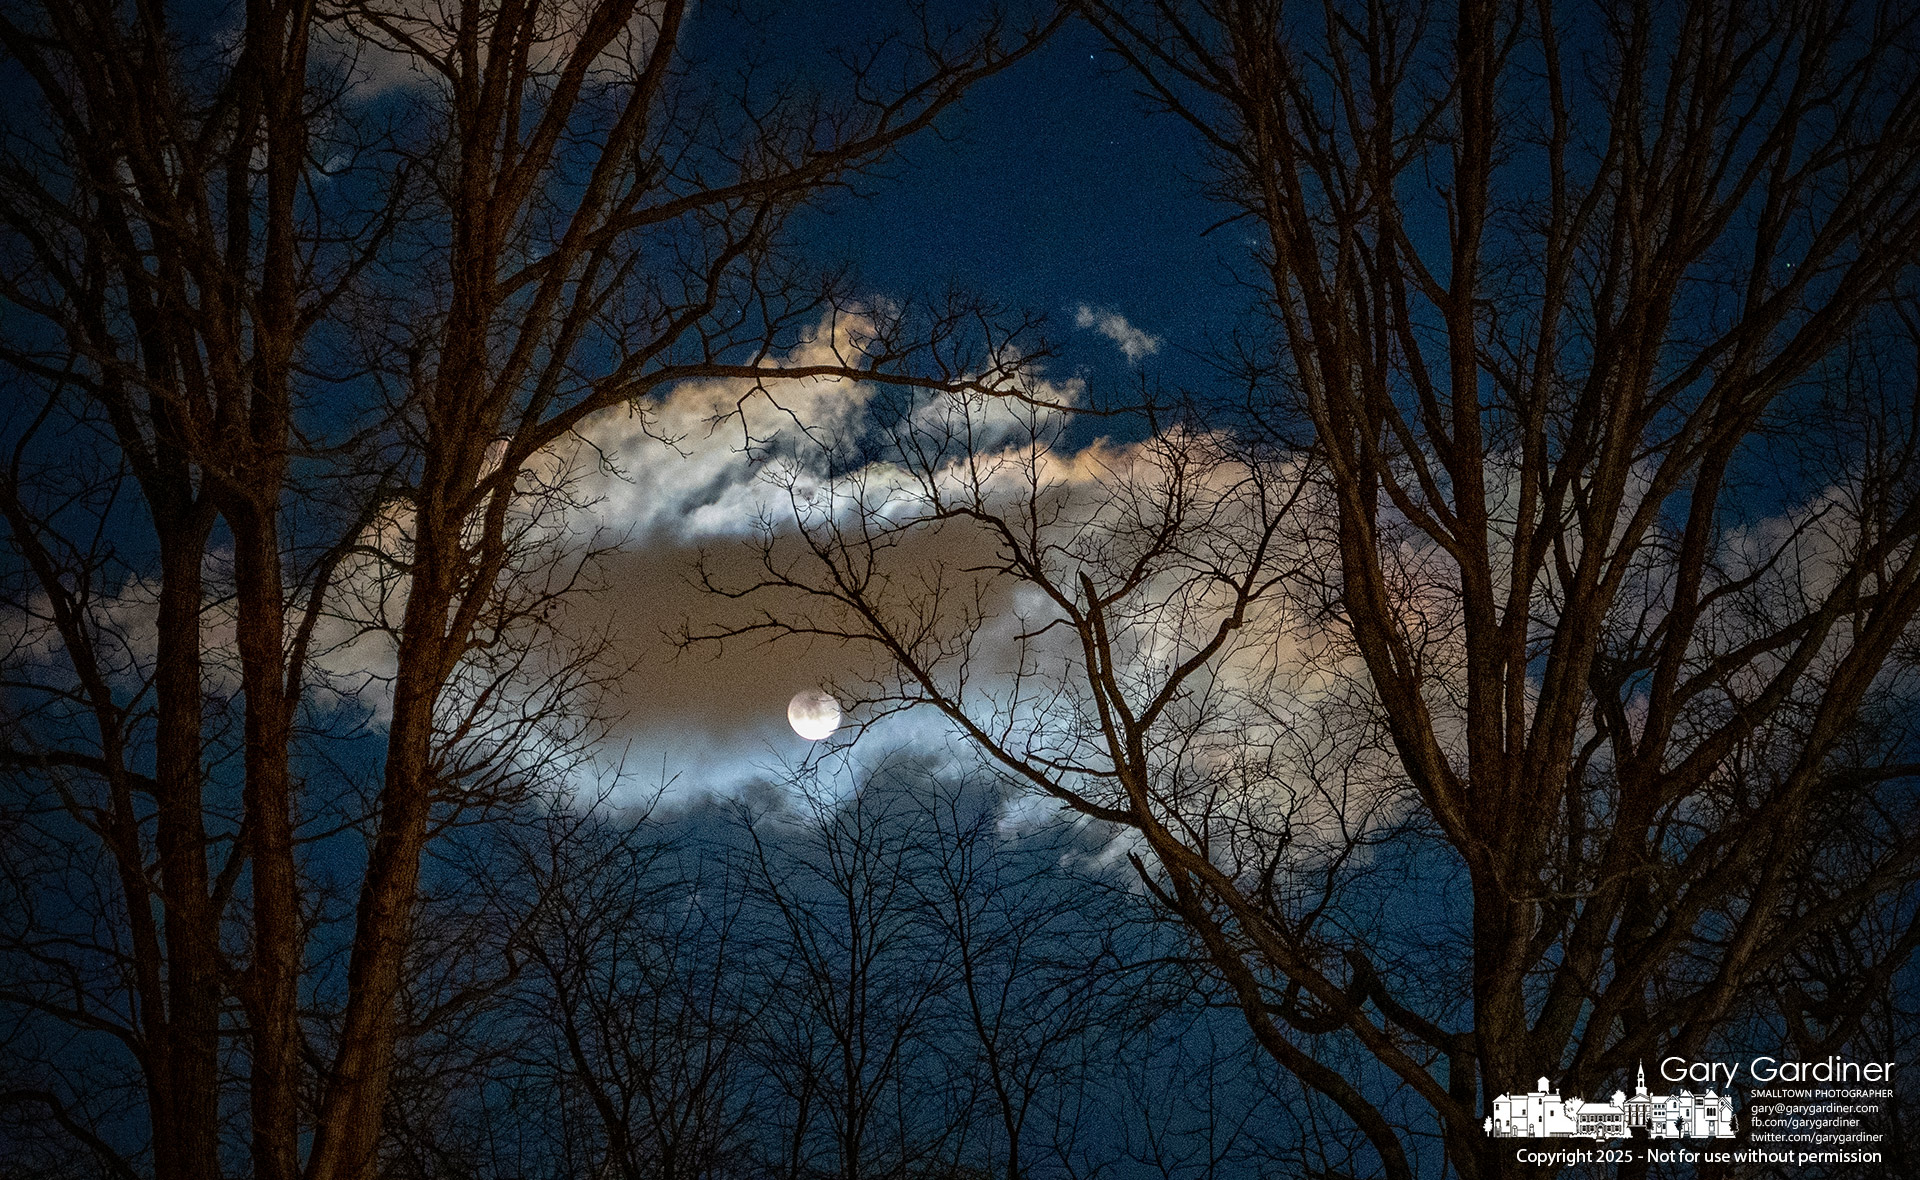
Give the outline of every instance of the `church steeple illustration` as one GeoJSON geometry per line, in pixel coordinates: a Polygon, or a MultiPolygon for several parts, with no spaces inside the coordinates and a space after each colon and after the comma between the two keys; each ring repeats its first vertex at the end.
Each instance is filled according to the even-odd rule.
{"type": "Polygon", "coordinates": [[[1650,1129],[1653,1122],[1655,1103],[1647,1088],[1643,1061],[1637,1069],[1636,1087],[1633,1097],[1622,1102],[1628,1127],[1650,1129]]]}

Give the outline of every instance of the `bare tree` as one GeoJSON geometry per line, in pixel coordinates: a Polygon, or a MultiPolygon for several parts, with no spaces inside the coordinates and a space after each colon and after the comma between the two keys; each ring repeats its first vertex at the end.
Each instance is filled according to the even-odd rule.
{"type": "Polygon", "coordinates": [[[392,1175],[500,1177],[553,1173],[720,1180],[758,1176],[1093,1177],[1141,1163],[1176,1177],[1258,1172],[1263,1144],[1291,1127],[1278,1096],[1252,1081],[1248,1048],[1218,1012],[1192,1003],[1183,965],[1125,877],[1097,864],[1102,841],[1081,826],[1007,815],[1004,785],[989,775],[947,777],[895,762],[862,779],[859,792],[802,797],[762,791],[763,810],[700,796],[652,809],[610,807],[611,792],[520,804],[514,823],[479,825],[436,839],[430,861],[464,861],[447,879],[460,897],[429,888],[403,1006],[410,1051],[397,1063],[384,1165],[392,1175]]]}
{"type": "Polygon", "coordinates": [[[577,1136],[581,1167],[634,1180],[694,1180],[740,1174],[756,1145],[751,1124],[761,1112],[749,1067],[754,1028],[768,997],[754,985],[744,883],[671,820],[654,821],[613,811],[602,806],[554,808],[506,840],[516,855],[491,871],[533,895],[532,922],[510,936],[535,977],[514,990],[509,1011],[519,1049],[545,1090],[511,1118],[542,1124],[552,1116],[533,1112],[556,1104],[578,1110],[577,1123],[598,1128],[593,1136],[577,1136]]]}
{"type": "MultiPolygon", "coordinates": [[[[785,217],[876,164],[983,78],[1018,60],[1063,17],[1046,10],[1026,26],[993,12],[962,28],[931,23],[846,62],[840,95],[724,79],[685,58],[683,3],[474,3],[253,3],[229,36],[154,3],[52,3],[0,17],[0,39],[41,120],[11,132],[0,201],[6,221],[7,363],[17,390],[1,504],[11,548],[6,767],[30,788],[29,823],[14,830],[52,874],[75,839],[91,839],[118,894],[91,911],[28,909],[7,933],[7,1003],[115,1040],[143,1077],[151,1169],[164,1178],[221,1174],[222,1028],[244,1035],[250,1165],[258,1176],[365,1177],[377,1170],[427,842],[445,821],[511,787],[528,763],[500,743],[551,738],[553,676],[528,643],[567,586],[527,576],[553,486],[541,456],[592,415],[697,375],[762,380],[891,370],[933,384],[898,339],[876,330],[805,373],[775,362],[831,294],[781,253],[785,217]],[[380,788],[344,830],[370,833],[336,1021],[301,1022],[317,959],[306,929],[317,902],[300,862],[301,824],[352,800],[296,797],[297,719],[314,681],[312,646],[341,617],[392,635],[380,788]],[[287,529],[332,481],[348,507],[299,545],[287,529]],[[228,594],[238,686],[222,682],[228,594]]],[[[78,1099],[56,1085],[9,1092],[66,1120],[78,1099]]]]}
{"type": "Polygon", "coordinates": [[[1089,888],[1099,874],[1065,868],[1087,851],[1055,824],[1008,836],[1000,830],[1007,819],[1000,779],[987,777],[991,790],[935,782],[922,786],[919,827],[930,854],[914,882],[930,922],[939,932],[954,974],[948,1006],[958,1008],[963,1042],[973,1046],[962,1066],[997,1119],[1000,1144],[996,1170],[1008,1180],[1024,1180],[1055,1146],[1068,1161],[1085,1128],[1072,1099],[1088,1090],[1091,1076],[1104,1076],[1106,1060],[1127,1057],[1129,1030],[1152,1023],[1145,997],[1128,992],[1130,954],[1147,943],[1117,930],[1131,914],[1113,897],[1089,888]]]}
{"type": "Polygon", "coordinates": [[[1009,771],[1072,807],[1133,830],[1141,874],[1190,931],[1265,1051],[1366,1137],[1372,1168],[1403,1178],[1421,1167],[1420,1128],[1437,1118],[1449,1166],[1472,1178],[1514,1171],[1480,1126],[1490,1098],[1547,1073],[1585,1094],[1658,1055],[1693,1057],[1757,1036],[1839,1046],[1914,948],[1912,623],[1920,602],[1920,402],[1915,396],[1912,284],[1920,243],[1920,100],[1913,15],[1895,6],[1679,4],[1589,11],[1558,6],[1186,3],[1091,5],[1090,18],[1161,105],[1196,128],[1215,153],[1219,196],[1261,235],[1254,258],[1270,330],[1237,340],[1238,396],[1206,423],[1148,421],[1145,442],[1069,456],[1064,425],[1034,413],[1009,437],[1006,407],[953,401],[901,408],[883,456],[766,533],[761,581],[713,583],[764,612],[718,633],[825,635],[871,646],[899,673],[865,695],[870,708],[933,704],[1009,771]],[[1798,955],[1837,935],[1858,959],[1816,987],[1775,989],[1798,955]]]}
{"type": "Polygon", "coordinates": [[[955,982],[955,966],[913,883],[933,851],[917,827],[905,792],[866,784],[844,803],[834,797],[829,785],[804,773],[792,784],[796,805],[759,816],[744,814],[754,893],[767,913],[767,944],[760,957],[768,978],[769,1004],[761,1018],[760,1056],[779,1093],[781,1148],[778,1175],[852,1180],[875,1175],[910,1175],[957,1156],[974,1110],[968,1086],[949,1072],[933,1048],[941,1005],[955,982]]]}
{"type": "Polygon", "coordinates": [[[125,932],[97,949],[139,980],[124,1004],[31,988],[15,1000],[110,1031],[135,1055],[146,1081],[156,1176],[218,1175],[218,1044],[229,994],[245,1008],[255,1173],[293,1177],[298,1129],[297,991],[303,951],[289,751],[315,609],[328,581],[324,557],[311,573],[285,533],[283,494],[295,456],[296,360],[329,302],[381,246],[392,209],[377,178],[366,202],[341,202],[314,184],[313,155],[354,150],[358,127],[343,119],[317,144],[308,121],[329,88],[309,81],[310,4],[252,4],[219,61],[182,42],[163,7],[81,3],[0,17],[0,41],[46,121],[12,135],[0,200],[9,233],[5,299],[21,316],[5,347],[20,410],[7,427],[12,458],[0,492],[11,547],[21,560],[21,631],[59,649],[63,672],[25,672],[8,763],[55,775],[65,816],[109,850],[125,932]],[[209,615],[217,594],[229,594],[243,718],[239,807],[216,786],[207,730],[209,615]],[[243,971],[227,966],[222,929],[242,877],[251,887],[251,940],[243,971]],[[232,545],[226,585],[209,585],[207,565],[217,516],[232,545]],[[151,610],[151,642],[102,616],[151,610]],[[304,608],[294,601],[287,570],[313,591],[304,608]],[[112,457],[69,466],[92,445],[112,457]]]}

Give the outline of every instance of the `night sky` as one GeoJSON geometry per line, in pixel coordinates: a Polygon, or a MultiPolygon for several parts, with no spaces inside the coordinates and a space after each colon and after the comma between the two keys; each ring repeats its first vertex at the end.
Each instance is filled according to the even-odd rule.
{"type": "Polygon", "coordinates": [[[808,245],[823,257],[849,257],[877,291],[910,291],[954,284],[1053,318],[1065,368],[1098,382],[1129,382],[1125,360],[1095,332],[1072,328],[1079,306],[1114,312],[1164,342],[1147,367],[1173,384],[1205,377],[1193,355],[1245,305],[1247,290],[1233,285],[1228,263],[1245,259],[1244,230],[1230,226],[1202,236],[1221,217],[1221,207],[1203,198],[1207,162],[1186,123],[1149,109],[1090,28],[1072,22],[1028,60],[975,88],[961,111],[941,125],[946,139],[925,135],[912,142],[893,179],[864,200],[844,202],[804,226],[808,245]]]}

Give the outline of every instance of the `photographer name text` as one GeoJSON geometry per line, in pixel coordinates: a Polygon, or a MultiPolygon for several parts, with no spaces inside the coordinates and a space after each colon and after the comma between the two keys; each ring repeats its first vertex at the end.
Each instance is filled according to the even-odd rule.
{"type": "Polygon", "coordinates": [[[1754,1084],[1813,1082],[1824,1084],[1845,1083],[1890,1083],[1897,1062],[1860,1062],[1834,1057],[1816,1061],[1781,1060],[1768,1056],[1755,1057],[1750,1062],[1694,1061],[1673,1055],[1660,1063],[1660,1075],[1669,1082],[1691,1081],[1728,1088],[1735,1084],[1744,1074],[1754,1084]]]}

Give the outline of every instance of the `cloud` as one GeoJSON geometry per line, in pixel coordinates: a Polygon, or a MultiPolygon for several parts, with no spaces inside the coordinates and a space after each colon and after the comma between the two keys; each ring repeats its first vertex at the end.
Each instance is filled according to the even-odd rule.
{"type": "MultiPolygon", "coordinates": [[[[843,512],[855,506],[844,489],[857,482],[867,503],[890,495],[910,498],[912,479],[898,465],[873,458],[886,430],[911,430],[923,438],[940,438],[953,450],[944,458],[955,471],[980,472],[982,457],[1030,444],[1034,434],[1059,423],[1061,410],[1035,408],[1031,402],[979,395],[957,400],[917,393],[909,403],[869,382],[828,377],[779,380],[704,379],[682,382],[656,400],[627,412],[604,415],[584,426],[576,446],[536,460],[549,480],[564,468],[579,472],[578,493],[593,524],[642,546],[690,546],[755,535],[764,521],[791,523],[797,502],[843,512]]],[[[860,351],[857,339],[867,327],[855,317],[840,316],[833,327],[804,340],[776,363],[778,368],[840,364],[860,351]]],[[[1084,396],[1082,381],[1036,381],[1028,393],[1049,406],[1073,406],[1084,396]]]]}
{"type": "MultiPolygon", "coordinates": [[[[687,578],[694,551],[703,549],[718,583],[739,586],[758,580],[762,550],[742,543],[752,515],[764,512],[766,557],[774,567],[806,569],[810,555],[797,530],[802,521],[829,545],[837,521],[856,548],[869,528],[880,537],[873,593],[898,626],[931,596],[966,606],[931,623],[935,646],[956,645],[937,660],[941,682],[986,729],[1015,729],[1014,748],[1077,763],[1099,762],[1089,741],[1087,702],[1075,686],[1079,648],[1055,604],[1036,587],[988,575],[999,562],[996,534],[963,518],[917,528],[910,522],[928,503],[971,504],[1041,530],[1051,578],[1070,585],[1076,567],[1101,576],[1132,565],[1175,480],[1195,517],[1211,522],[1186,558],[1149,560],[1157,572],[1115,607],[1116,647],[1129,688],[1143,690],[1187,655],[1230,605],[1195,563],[1231,562],[1257,527],[1259,491],[1246,468],[1199,438],[1169,442],[1193,464],[1169,464],[1163,447],[1099,439],[1077,448],[1057,448],[1058,430],[1015,431],[1008,402],[942,399],[909,415],[913,435],[939,454],[836,467],[827,452],[772,435],[781,462],[751,465],[738,453],[739,436],[696,434],[671,451],[618,418],[592,433],[596,445],[618,453],[625,478],[600,499],[601,524],[635,537],[607,572],[608,592],[591,605],[636,669],[620,688],[622,755],[646,776],[677,777],[676,789],[733,791],[810,750],[786,729],[784,703],[798,689],[830,684],[860,722],[899,703],[882,653],[830,640],[765,642],[756,634],[675,656],[661,634],[685,619],[696,631],[753,623],[760,608],[836,633],[835,608],[783,593],[745,603],[701,592],[687,578]],[[945,452],[946,439],[969,440],[965,454],[945,452]]],[[[1348,767],[1365,758],[1364,734],[1328,732],[1338,709],[1323,699],[1353,678],[1311,651],[1327,646],[1323,622],[1303,620],[1282,596],[1263,600],[1204,684],[1195,708],[1228,708],[1240,722],[1224,728],[1196,716],[1178,757],[1220,784],[1257,749],[1265,759],[1338,761],[1348,767]],[[1269,716],[1264,709],[1280,689],[1305,715],[1269,716]]],[[[927,754],[954,741],[945,720],[925,709],[885,717],[850,756],[859,763],[903,745],[927,754]]],[[[675,390],[654,421],[698,421],[739,394],[716,383],[675,390]]],[[[876,401],[845,386],[815,408],[843,413],[832,432],[872,431],[876,401]]],[[[787,399],[816,396],[805,384],[787,399]]]]}
{"type": "MultiPolygon", "coordinates": [[[[445,0],[336,0],[326,8],[315,46],[321,59],[346,72],[355,85],[357,97],[365,101],[393,91],[442,84],[439,64],[452,60],[463,24],[474,21],[481,68],[485,69],[497,12],[494,5],[471,10],[445,0]]],[[[576,47],[600,0],[558,0],[535,8],[526,66],[533,75],[552,75],[564,67],[576,47]]],[[[665,4],[658,0],[640,3],[624,28],[594,61],[589,80],[606,85],[637,75],[656,45],[665,4]]]]}
{"type": "MultiPolygon", "coordinates": [[[[551,461],[587,472],[579,486],[591,526],[629,541],[605,566],[605,591],[577,607],[576,621],[605,630],[632,671],[619,687],[619,705],[626,711],[613,752],[648,785],[673,777],[677,791],[736,790],[818,752],[787,727],[785,704],[797,690],[831,684],[849,701],[876,672],[872,653],[829,641],[766,643],[754,637],[680,653],[666,639],[684,623],[696,631],[749,622],[754,611],[694,586],[694,561],[701,553],[719,582],[754,581],[759,559],[751,539],[768,527],[781,560],[802,558],[797,520],[844,519],[882,502],[885,516],[914,516],[924,488],[900,465],[870,456],[885,422],[927,438],[966,439],[972,465],[956,450],[940,469],[943,488],[973,478],[1001,478],[995,454],[1030,446],[1035,419],[1058,415],[1012,399],[911,397],[861,382],[808,378],[768,383],[764,394],[740,379],[685,381],[642,410],[600,418],[583,429],[579,450],[551,461]]],[[[946,725],[927,713],[888,717],[861,741],[860,763],[902,744],[923,752],[945,747],[946,725]]],[[[848,354],[850,342],[821,333],[781,359],[784,367],[830,363],[848,354]]],[[[956,538],[915,534],[900,541],[916,555],[953,557],[956,538]]],[[[1072,405],[1083,393],[1079,381],[1040,382],[1031,391],[1051,404],[1072,405]]],[[[841,335],[859,328],[842,319],[841,335]]],[[[991,558],[990,545],[971,558],[991,558]]]]}
{"type": "MultiPolygon", "coordinates": [[[[1085,755],[1085,704],[1071,688],[1078,650],[1054,603],[1036,588],[986,574],[998,564],[997,536],[963,518],[924,528],[912,524],[932,503],[966,504],[1031,521],[1050,557],[1094,570],[1128,565],[1176,479],[1226,561],[1243,545],[1255,508],[1248,470],[1202,438],[1189,439],[1192,466],[1170,467],[1158,446],[1100,438],[1067,447],[1061,411],[1083,394],[1078,382],[1038,382],[1032,391],[1047,407],[1016,399],[909,394],[856,381],[804,378],[765,385],[727,378],[684,382],[644,406],[587,423],[575,448],[536,459],[541,483],[574,476],[574,535],[626,540],[601,570],[601,590],[567,609],[569,627],[608,636],[624,675],[607,705],[621,714],[602,756],[644,789],[673,780],[672,793],[739,790],[823,752],[790,732],[784,706],[794,691],[828,685],[849,708],[855,724],[877,722],[848,757],[860,763],[903,745],[924,753],[955,749],[947,723],[927,709],[892,715],[897,698],[880,652],[826,638],[768,643],[765,631],[679,653],[668,638],[683,626],[697,633],[753,625],[761,608],[803,618],[816,606],[803,595],[737,601],[699,589],[692,573],[698,555],[720,585],[742,586],[765,577],[760,561],[802,570],[813,558],[800,527],[825,540],[841,527],[855,544],[867,528],[884,533],[878,594],[894,612],[937,585],[968,604],[962,617],[939,622],[968,631],[955,689],[982,723],[1013,723],[1037,750],[1085,755]]],[[[1130,675],[1145,683],[1190,652],[1194,635],[1223,609],[1216,590],[1180,560],[1130,594],[1119,643],[1130,675]]],[[[1267,695],[1277,673],[1288,679],[1292,699],[1313,700],[1326,668],[1302,649],[1325,644],[1278,600],[1262,604],[1205,688],[1209,697],[1267,695]]],[[[849,342],[823,330],[779,360],[786,367],[828,363],[848,352],[849,342]]],[[[1195,737],[1216,776],[1249,745],[1245,728],[1195,737]]],[[[1141,334],[1120,322],[1102,332],[1140,348],[1141,334]]],[[[377,665],[354,651],[354,666],[377,665]]]]}
{"type": "Polygon", "coordinates": [[[1100,310],[1083,304],[1078,307],[1075,318],[1076,328],[1096,330],[1117,346],[1125,356],[1129,364],[1137,364],[1142,358],[1157,353],[1163,339],[1132,326],[1125,317],[1115,312],[1100,310]]]}

